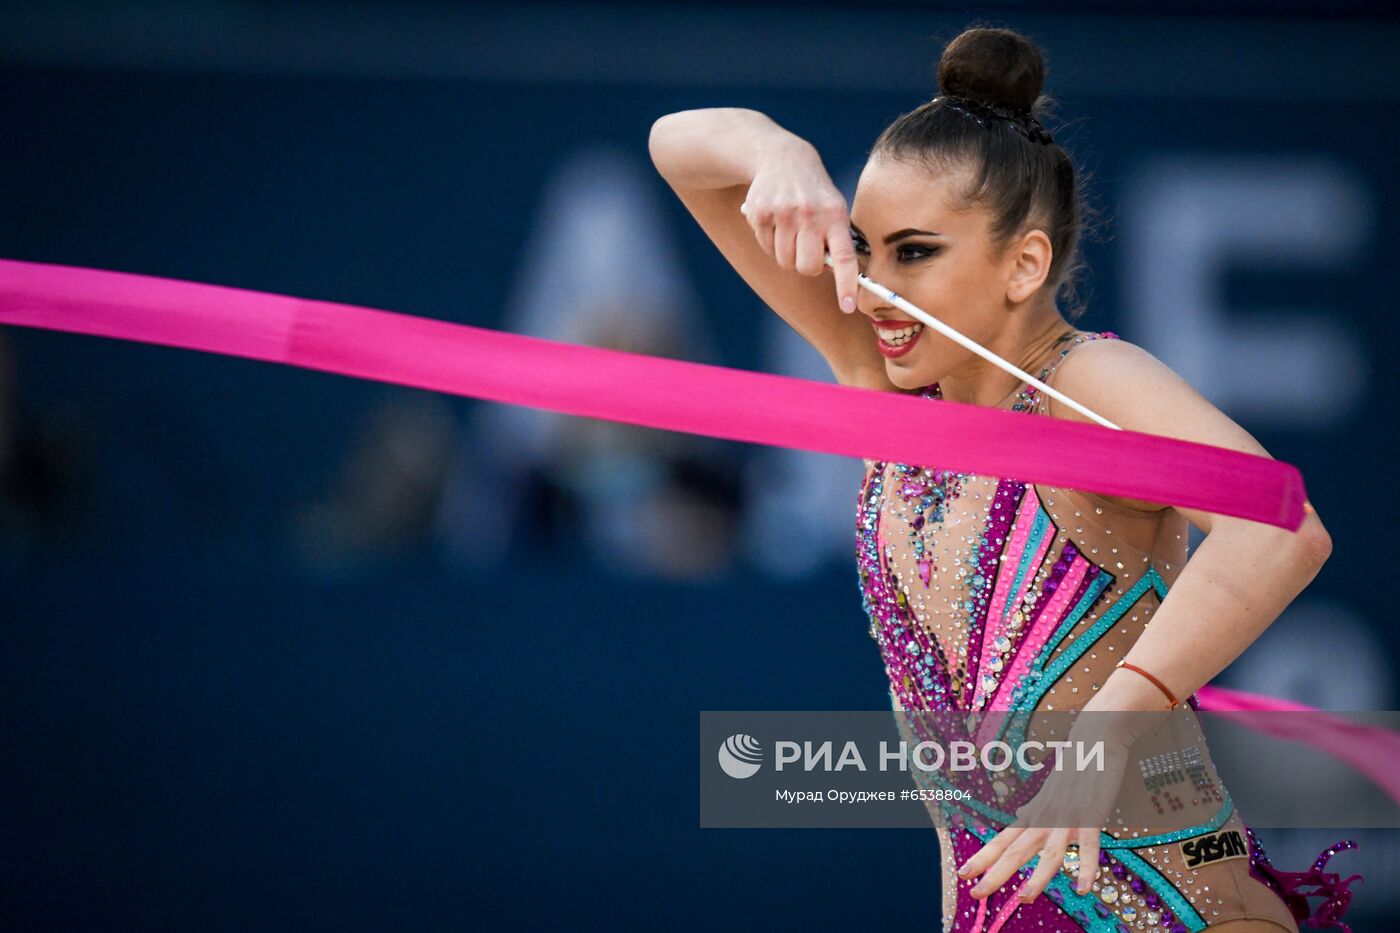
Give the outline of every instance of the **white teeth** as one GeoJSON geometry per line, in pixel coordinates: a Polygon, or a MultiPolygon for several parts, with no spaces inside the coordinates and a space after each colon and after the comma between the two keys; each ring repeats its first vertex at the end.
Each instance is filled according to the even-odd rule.
{"type": "Polygon", "coordinates": [[[923,329],[923,325],[918,322],[908,327],[896,331],[888,330],[882,331],[882,341],[889,345],[900,346],[908,342],[923,329]]]}

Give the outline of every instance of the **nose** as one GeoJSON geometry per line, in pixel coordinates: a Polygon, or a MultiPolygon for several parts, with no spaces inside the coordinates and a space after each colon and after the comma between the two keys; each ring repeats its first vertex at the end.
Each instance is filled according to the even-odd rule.
{"type": "Polygon", "coordinates": [[[872,321],[881,321],[896,316],[895,309],[890,306],[878,295],[858,286],[856,293],[856,310],[866,316],[872,321]]]}
{"type": "Polygon", "coordinates": [[[856,310],[874,318],[885,318],[896,314],[895,309],[889,305],[881,295],[859,284],[860,279],[877,283],[879,280],[869,275],[867,269],[863,268],[859,272],[858,284],[855,290],[856,302],[856,310]]]}

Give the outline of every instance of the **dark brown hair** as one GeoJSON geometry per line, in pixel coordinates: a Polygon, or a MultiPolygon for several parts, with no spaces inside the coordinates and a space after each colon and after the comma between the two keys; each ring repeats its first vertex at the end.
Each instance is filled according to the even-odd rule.
{"type": "Polygon", "coordinates": [[[1015,234],[1033,225],[1044,230],[1052,243],[1053,257],[1046,284],[1058,298],[1065,297],[1067,316],[1077,317],[1084,311],[1075,291],[1075,277],[1083,264],[1078,249],[1085,221],[1078,174],[1070,156],[1040,125],[1050,103],[1042,94],[1045,76],[1045,60],[1034,42],[1009,29],[979,27],[967,29],[946,45],[937,67],[941,95],[898,117],[877,139],[870,154],[915,160],[936,171],[965,167],[971,170],[971,185],[963,194],[968,203],[984,203],[992,213],[991,233],[995,246],[1004,247],[1015,234]]]}

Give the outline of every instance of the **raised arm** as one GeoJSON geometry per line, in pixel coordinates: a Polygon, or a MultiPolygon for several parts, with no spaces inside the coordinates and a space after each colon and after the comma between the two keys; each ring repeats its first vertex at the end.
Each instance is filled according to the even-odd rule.
{"type": "Polygon", "coordinates": [[[849,213],[845,198],[829,177],[815,148],[759,112],[740,108],[712,108],[669,113],[654,122],[648,144],[654,164],[708,236],[744,280],[766,304],[820,352],[841,384],[893,390],[870,323],[859,313],[843,313],[839,298],[856,298],[858,268],[850,238],[849,213]],[[835,273],[823,264],[828,250],[837,268],[835,273]]]}

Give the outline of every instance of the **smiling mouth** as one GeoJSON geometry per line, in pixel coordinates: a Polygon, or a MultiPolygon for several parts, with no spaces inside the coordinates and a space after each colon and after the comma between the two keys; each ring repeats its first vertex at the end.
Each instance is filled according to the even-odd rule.
{"type": "Polygon", "coordinates": [[[881,328],[879,341],[889,346],[898,348],[912,341],[922,330],[924,325],[920,323],[915,323],[900,329],[881,328]]]}

